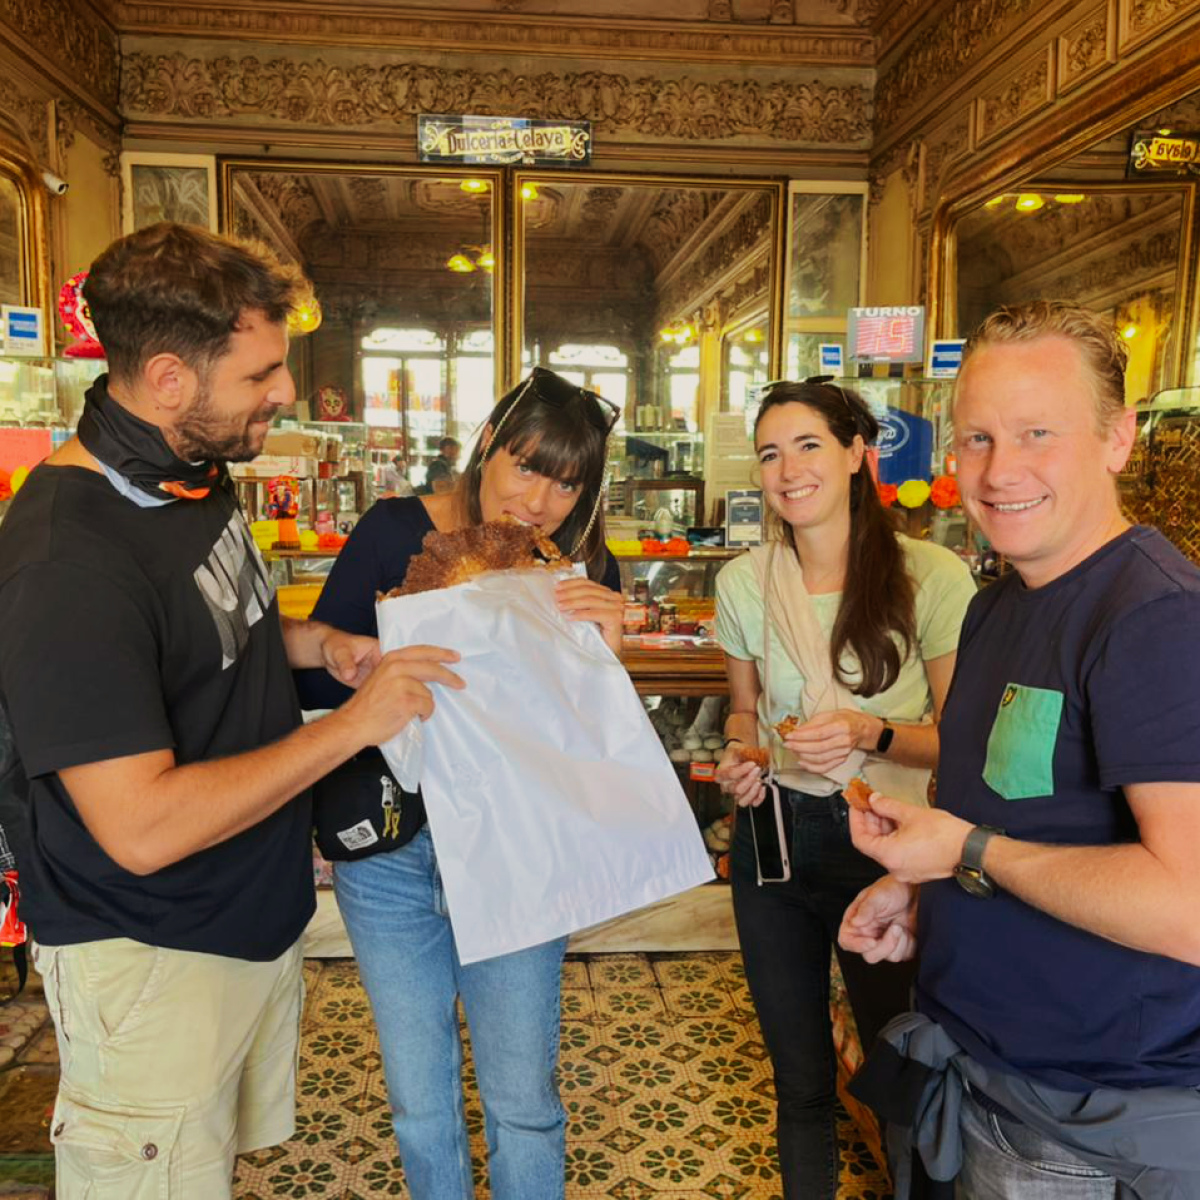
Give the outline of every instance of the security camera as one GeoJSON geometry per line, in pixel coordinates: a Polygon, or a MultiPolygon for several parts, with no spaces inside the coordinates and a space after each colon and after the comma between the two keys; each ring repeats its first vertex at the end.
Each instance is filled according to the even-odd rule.
{"type": "Polygon", "coordinates": [[[52,195],[59,196],[63,195],[68,191],[69,183],[47,169],[42,172],[42,178],[45,186],[52,195]]]}

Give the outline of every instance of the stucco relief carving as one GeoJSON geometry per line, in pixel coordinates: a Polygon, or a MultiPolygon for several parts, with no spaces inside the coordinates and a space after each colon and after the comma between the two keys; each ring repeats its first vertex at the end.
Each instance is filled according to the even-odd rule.
{"type": "Polygon", "coordinates": [[[58,151],[61,156],[73,146],[77,132],[82,127],[93,141],[111,154],[120,154],[120,139],[116,131],[94,120],[84,107],[71,99],[62,98],[55,102],[55,133],[58,151]]]}
{"type": "Polygon", "coordinates": [[[940,90],[954,77],[959,75],[982,51],[1016,26],[1039,0],[956,0],[953,6],[932,22],[922,36],[914,39],[895,64],[882,75],[877,84],[875,103],[877,137],[900,123],[920,100],[940,90]]]}
{"type": "Polygon", "coordinates": [[[725,192],[694,189],[679,189],[663,193],[662,201],[648,219],[643,239],[646,250],[655,259],[657,270],[682,246],[687,237],[705,222],[725,197],[725,192]]]}
{"type": "MultiPolygon", "coordinates": [[[[128,0],[120,5],[122,32],[158,34],[173,27],[188,35],[282,42],[301,41],[326,45],[368,43],[375,46],[436,48],[469,53],[557,53],[594,59],[648,57],[736,62],[768,60],[793,64],[833,60],[871,66],[875,51],[869,32],[840,27],[822,29],[766,24],[760,26],[731,24],[711,30],[696,22],[682,27],[664,21],[659,29],[642,23],[602,22],[548,22],[535,17],[488,21],[451,15],[433,19],[380,10],[341,12],[334,6],[301,5],[285,10],[225,6],[218,0],[188,4],[184,26],[179,8],[159,0],[128,0]]],[[[710,4],[709,21],[725,24],[734,20],[727,0],[710,4]]]]}
{"type": "Polygon", "coordinates": [[[919,209],[923,212],[932,206],[938,195],[952,160],[970,151],[968,123],[963,119],[940,129],[930,136],[926,144],[925,163],[925,194],[920,198],[919,209]]]}
{"type": "Polygon", "coordinates": [[[692,78],[635,78],[604,72],[515,74],[507,70],[488,72],[405,63],[340,67],[323,61],[261,60],[254,57],[205,59],[132,53],[123,60],[122,107],[124,114],[209,120],[248,117],[311,125],[343,127],[406,123],[422,112],[518,112],[530,116],[590,119],[598,130],[686,140],[758,137],[798,142],[866,145],[869,138],[869,89],[855,85],[840,87],[813,80],[805,82],[734,80],[709,81],[692,78]]]}
{"type": "Polygon", "coordinates": [[[1129,26],[1132,33],[1139,33],[1169,21],[1186,10],[1194,7],[1194,0],[1135,0],[1129,11],[1129,26]]]}
{"type": "Polygon", "coordinates": [[[1108,28],[1107,8],[1101,8],[1086,21],[1067,33],[1062,40],[1062,47],[1060,87],[1077,82],[1082,78],[1090,74],[1095,67],[1103,64],[1107,60],[1108,28]]]}
{"type": "Polygon", "coordinates": [[[1162,231],[1129,244],[1115,254],[1106,254],[1089,262],[1077,270],[1057,276],[1055,283],[1059,294],[1080,297],[1083,302],[1118,288],[1127,289],[1130,281],[1147,277],[1164,268],[1172,268],[1177,264],[1179,248],[1179,228],[1162,231]]]}
{"type": "Polygon", "coordinates": [[[349,181],[349,189],[360,211],[365,210],[379,216],[384,214],[388,196],[387,188],[383,180],[376,176],[352,176],[349,181]]]}
{"type": "Polygon", "coordinates": [[[748,257],[757,245],[769,237],[772,200],[765,193],[749,208],[741,213],[731,227],[721,236],[708,243],[699,254],[692,257],[685,268],[660,294],[658,305],[660,311],[681,312],[701,302],[715,280],[720,279],[729,269],[748,257]]]}
{"type": "Polygon", "coordinates": [[[624,193],[622,188],[601,186],[588,189],[582,211],[583,219],[597,237],[603,235],[619,206],[624,193]]]}
{"type": "Polygon", "coordinates": [[[48,161],[50,152],[49,115],[47,102],[30,95],[21,89],[8,74],[0,74],[0,118],[7,117],[16,131],[40,159],[48,161]]]}
{"type": "Polygon", "coordinates": [[[257,191],[275,212],[293,240],[298,242],[302,233],[311,225],[321,218],[321,208],[305,176],[273,172],[256,172],[249,176],[257,191]]]}
{"type": "Polygon", "coordinates": [[[1028,115],[1049,103],[1050,59],[1043,51],[1031,62],[1026,64],[999,87],[983,97],[979,103],[977,141],[982,143],[995,137],[1028,115]]]}
{"type": "Polygon", "coordinates": [[[70,75],[100,100],[114,109],[117,102],[120,58],[117,36],[84,5],[74,5],[68,0],[0,0],[0,18],[20,39],[69,71],[70,75]]]}

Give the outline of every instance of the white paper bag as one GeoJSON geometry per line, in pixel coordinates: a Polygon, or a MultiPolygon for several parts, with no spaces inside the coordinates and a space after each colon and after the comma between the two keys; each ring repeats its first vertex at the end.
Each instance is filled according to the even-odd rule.
{"type": "MultiPolygon", "coordinates": [[[[426,643],[457,650],[463,659],[452,667],[467,683],[462,691],[435,686],[436,712],[421,727],[421,783],[460,959],[467,963],[526,948],[635,910],[714,877],[695,818],[627,674],[591,622],[570,621],[559,612],[553,595],[558,576],[544,570],[492,572],[453,588],[381,601],[376,610],[382,651],[426,643]]],[[[394,771],[403,778],[403,735],[380,747],[394,771]]]]}

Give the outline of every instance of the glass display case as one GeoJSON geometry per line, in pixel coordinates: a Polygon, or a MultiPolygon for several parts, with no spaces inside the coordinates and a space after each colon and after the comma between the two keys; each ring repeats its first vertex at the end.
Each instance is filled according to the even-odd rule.
{"type": "Polygon", "coordinates": [[[655,536],[665,539],[674,536],[683,536],[688,528],[703,525],[704,503],[704,482],[700,479],[679,478],[675,479],[626,479],[624,483],[622,515],[642,527],[653,530],[655,536]]]}
{"type": "Polygon", "coordinates": [[[1192,561],[1200,565],[1200,386],[1162,390],[1138,408],[1138,435],[1124,473],[1119,478],[1123,506],[1131,521],[1155,527],[1192,561]]]}
{"type": "Polygon", "coordinates": [[[19,426],[73,430],[83,406],[84,396],[92,381],[108,369],[104,359],[52,357],[42,358],[0,356],[0,425],[8,427],[19,426]]]}
{"type": "Polygon", "coordinates": [[[11,499],[10,478],[19,469],[32,469],[72,435],[83,405],[84,394],[94,378],[106,369],[105,360],[0,356],[0,519],[4,514],[11,499]]]}

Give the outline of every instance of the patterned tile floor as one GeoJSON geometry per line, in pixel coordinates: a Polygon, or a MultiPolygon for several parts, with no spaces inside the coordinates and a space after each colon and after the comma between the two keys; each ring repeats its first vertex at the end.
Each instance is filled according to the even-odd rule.
{"type": "MultiPolygon", "coordinates": [[[[568,1114],[567,1196],[610,1200],[766,1200],[780,1197],[773,1137],[773,1093],[768,1065],[737,954],[605,955],[569,959],[564,968],[561,1087],[568,1114]]],[[[302,1032],[297,1133],[288,1144],[241,1158],[234,1191],[238,1200],[364,1200],[408,1195],[394,1150],[380,1061],[367,1002],[352,962],[310,960],[305,966],[309,990],[302,1032]]],[[[53,1170],[44,1128],[54,1085],[53,1037],[36,984],[16,1009],[0,1006],[0,1032],[20,1018],[21,1033],[11,1035],[15,1059],[0,1075],[0,1198],[46,1197],[53,1170]]],[[[844,1112],[840,1130],[843,1169],[840,1196],[846,1200],[887,1200],[889,1184],[855,1125],[844,1112]]],[[[487,1196],[482,1117],[468,1050],[466,1107],[475,1156],[479,1197],[487,1196]]]]}

